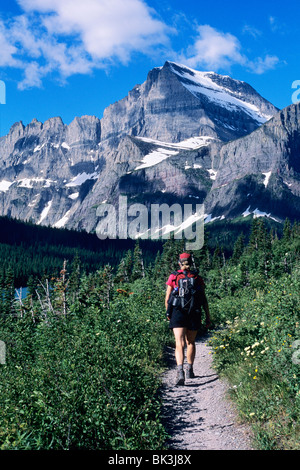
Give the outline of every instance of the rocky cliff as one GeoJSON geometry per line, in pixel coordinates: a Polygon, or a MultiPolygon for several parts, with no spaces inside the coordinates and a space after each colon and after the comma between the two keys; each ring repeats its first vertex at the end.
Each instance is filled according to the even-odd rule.
{"type": "Polygon", "coordinates": [[[96,209],[105,201],[116,204],[120,194],[127,195],[130,201],[146,203],[204,202],[208,220],[218,217],[229,217],[257,210],[282,219],[286,213],[299,218],[299,105],[294,105],[280,111],[262,97],[248,84],[210,72],[200,72],[167,61],[164,66],[151,70],[145,82],[134,87],[125,98],[108,107],[101,118],[90,116],[77,117],[67,126],[58,116],[43,123],[34,120],[26,126],[20,122],[13,125],[8,135],[0,139],[0,214],[58,227],[66,227],[94,231],[97,224],[96,209]]]}

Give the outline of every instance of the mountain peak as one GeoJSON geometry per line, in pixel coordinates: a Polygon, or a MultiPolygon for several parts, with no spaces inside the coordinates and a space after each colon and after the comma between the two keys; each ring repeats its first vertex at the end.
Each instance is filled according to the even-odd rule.
{"type": "Polygon", "coordinates": [[[190,68],[184,65],[167,61],[164,66],[169,67],[172,72],[176,74],[182,85],[186,88],[196,97],[202,100],[205,95],[205,99],[231,110],[242,110],[259,124],[262,124],[271,119],[278,109],[257,93],[250,85],[245,82],[234,79],[227,75],[225,76],[212,71],[198,71],[190,68]]]}

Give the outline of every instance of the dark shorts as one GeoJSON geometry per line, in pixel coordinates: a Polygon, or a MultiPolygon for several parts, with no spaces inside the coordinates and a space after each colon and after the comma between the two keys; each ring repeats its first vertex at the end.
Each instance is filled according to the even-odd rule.
{"type": "Polygon", "coordinates": [[[190,330],[195,330],[193,331],[200,329],[201,325],[201,311],[198,310],[190,313],[190,314],[185,313],[178,309],[179,308],[174,307],[171,314],[171,320],[170,318],[169,328],[171,329],[179,327],[184,327],[190,330]]]}

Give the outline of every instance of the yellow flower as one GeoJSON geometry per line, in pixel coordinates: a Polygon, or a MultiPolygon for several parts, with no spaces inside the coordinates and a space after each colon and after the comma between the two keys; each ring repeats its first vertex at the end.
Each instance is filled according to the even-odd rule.
{"type": "Polygon", "coordinates": [[[254,380],[258,378],[256,377],[255,375],[253,378],[254,380]]]}

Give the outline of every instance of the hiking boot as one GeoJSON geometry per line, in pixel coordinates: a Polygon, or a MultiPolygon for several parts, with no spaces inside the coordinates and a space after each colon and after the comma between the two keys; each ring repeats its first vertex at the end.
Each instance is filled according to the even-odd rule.
{"type": "Polygon", "coordinates": [[[177,370],[176,384],[177,386],[182,385],[184,385],[185,379],[185,375],[183,370],[179,370],[178,372],[177,370]]]}
{"type": "Polygon", "coordinates": [[[195,377],[195,375],[193,369],[194,368],[188,368],[186,371],[186,378],[191,379],[195,377]]]}

